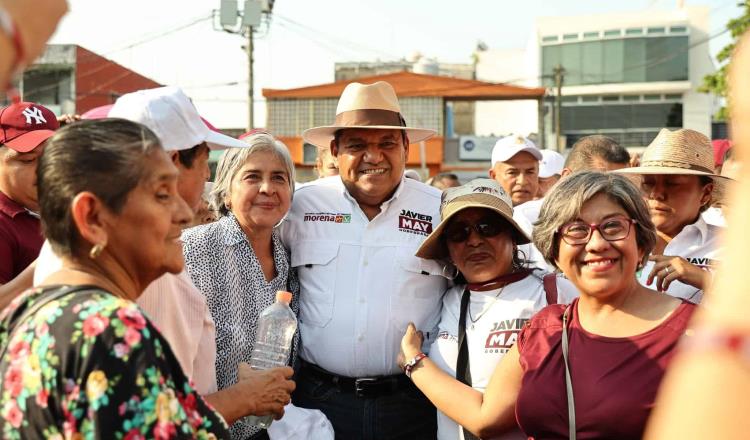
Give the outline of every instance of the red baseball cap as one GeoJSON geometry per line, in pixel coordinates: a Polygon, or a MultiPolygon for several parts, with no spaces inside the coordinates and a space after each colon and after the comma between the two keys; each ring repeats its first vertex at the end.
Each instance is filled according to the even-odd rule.
{"type": "Polygon", "coordinates": [[[59,127],[59,123],[55,114],[44,106],[30,102],[18,102],[0,110],[0,143],[18,152],[23,153],[31,151],[52,136],[59,127]]]}

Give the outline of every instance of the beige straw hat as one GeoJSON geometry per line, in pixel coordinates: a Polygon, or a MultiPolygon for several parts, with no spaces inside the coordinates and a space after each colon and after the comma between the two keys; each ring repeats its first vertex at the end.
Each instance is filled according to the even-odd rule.
{"type": "Polygon", "coordinates": [[[499,184],[494,179],[480,178],[460,186],[446,189],[442,194],[440,211],[441,217],[441,222],[423,242],[416,253],[417,257],[428,259],[441,259],[447,255],[447,250],[441,237],[445,228],[453,216],[468,208],[482,208],[489,209],[501,215],[515,230],[518,240],[517,244],[526,244],[531,242],[526,234],[513,219],[512,200],[499,184]]]}
{"type": "Polygon", "coordinates": [[[712,178],[714,185],[712,196],[714,202],[722,198],[725,192],[726,183],[732,180],[714,173],[714,163],[713,148],[709,139],[704,135],[694,130],[688,129],[679,129],[674,131],[664,128],[644,151],[641,159],[640,166],[616,170],[612,172],[632,175],[663,174],[708,176],[712,178]]]}
{"type": "Polygon", "coordinates": [[[336,115],[333,125],[310,128],[303,132],[303,140],[319,147],[328,148],[336,131],[347,128],[364,129],[393,129],[406,130],[410,142],[417,142],[425,140],[437,133],[433,130],[407,127],[401,112],[396,94],[392,86],[388,82],[381,81],[371,84],[363,84],[355,82],[348,84],[342,93],[337,106],[336,115]]]}

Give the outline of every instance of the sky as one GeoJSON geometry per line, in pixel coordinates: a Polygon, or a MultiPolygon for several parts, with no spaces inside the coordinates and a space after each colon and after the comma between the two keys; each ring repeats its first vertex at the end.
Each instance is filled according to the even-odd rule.
{"type": "MultiPolygon", "coordinates": [[[[276,0],[270,21],[261,25],[254,39],[255,126],[265,126],[265,104],[260,90],[264,88],[291,88],[333,82],[335,62],[396,60],[419,53],[442,62],[469,63],[477,42],[481,41],[491,48],[523,48],[531,37],[535,18],[541,16],[578,16],[588,14],[676,9],[677,0],[464,0],[460,2],[444,0],[276,0]]],[[[246,126],[248,62],[243,48],[247,38],[220,29],[211,17],[221,0],[69,0],[70,10],[60,24],[50,43],[77,44],[102,55],[163,84],[180,86],[193,99],[201,114],[221,129],[246,126]]],[[[710,34],[723,29],[728,20],[742,13],[737,0],[684,1],[685,5],[705,5],[711,8],[710,34]]],[[[727,33],[710,41],[711,54],[715,53],[730,41],[727,33]]]]}

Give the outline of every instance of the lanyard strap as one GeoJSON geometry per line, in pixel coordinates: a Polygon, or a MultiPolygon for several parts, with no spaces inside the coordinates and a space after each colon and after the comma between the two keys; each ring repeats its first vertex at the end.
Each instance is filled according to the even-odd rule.
{"type": "MultiPolygon", "coordinates": [[[[459,348],[456,366],[456,379],[469,386],[472,386],[472,382],[470,370],[470,365],[468,351],[468,342],[466,339],[466,325],[467,313],[470,300],[470,292],[468,286],[462,294],[460,310],[460,314],[458,328],[458,342],[459,348]]],[[[465,440],[478,440],[480,439],[461,426],[465,440]]]]}
{"type": "Polygon", "coordinates": [[[562,341],[562,350],[565,369],[565,375],[569,425],[569,440],[576,440],[576,430],[575,407],[568,357],[569,345],[569,341],[567,328],[568,318],[571,306],[568,306],[565,310],[563,316],[562,341]]]}

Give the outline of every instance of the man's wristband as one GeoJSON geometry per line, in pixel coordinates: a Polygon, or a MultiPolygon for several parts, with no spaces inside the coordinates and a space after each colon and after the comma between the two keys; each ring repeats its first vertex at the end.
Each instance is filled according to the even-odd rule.
{"type": "Polygon", "coordinates": [[[410,378],[413,370],[423,359],[427,357],[426,353],[420,352],[413,358],[404,364],[403,370],[406,376],[410,378]]]}

